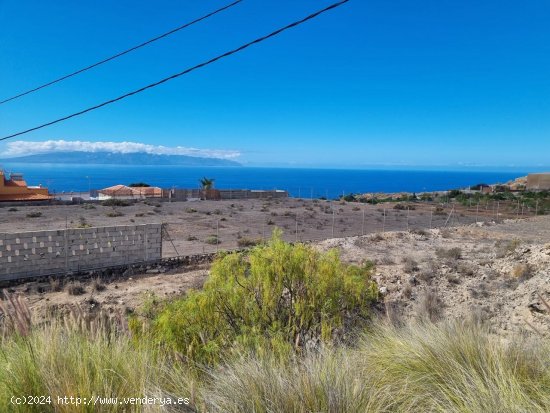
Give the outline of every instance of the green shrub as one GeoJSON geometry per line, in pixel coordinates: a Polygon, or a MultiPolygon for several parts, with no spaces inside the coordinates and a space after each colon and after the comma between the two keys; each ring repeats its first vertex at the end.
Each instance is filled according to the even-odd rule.
{"type": "Polygon", "coordinates": [[[394,205],[393,209],[400,210],[414,210],[417,208],[413,205],[409,204],[404,204],[398,203],[394,205]]]}
{"type": "Polygon", "coordinates": [[[42,213],[40,212],[36,212],[36,211],[34,212],[30,212],[25,215],[29,218],[37,218],[42,216],[42,213]]]}
{"type": "Polygon", "coordinates": [[[130,206],[130,202],[126,200],[113,198],[112,198],[102,201],[102,205],[104,206],[119,207],[123,207],[130,206]]]}
{"type": "Polygon", "coordinates": [[[337,252],[320,253],[310,246],[299,244],[294,246],[282,241],[278,229],[269,243],[254,248],[248,253],[229,253],[218,258],[213,264],[210,276],[201,291],[192,291],[185,297],[169,303],[157,316],[151,325],[151,333],[155,339],[183,353],[191,360],[203,363],[213,364],[230,355],[243,350],[259,354],[272,353],[286,358],[294,349],[299,352],[312,343],[339,341],[344,334],[344,328],[362,325],[369,315],[371,305],[377,297],[377,286],[371,278],[372,264],[361,267],[346,265],[341,262],[337,252]]]}
{"type": "Polygon", "coordinates": [[[348,202],[355,202],[357,201],[356,196],[352,193],[346,195],[341,197],[341,200],[348,202]]]}
{"type": "Polygon", "coordinates": [[[212,245],[216,245],[221,243],[221,242],[217,236],[218,235],[210,235],[203,241],[206,243],[212,245]]]}
{"type": "Polygon", "coordinates": [[[261,239],[253,239],[245,237],[241,238],[237,241],[238,246],[244,248],[255,246],[263,242],[262,241],[261,239]]]}

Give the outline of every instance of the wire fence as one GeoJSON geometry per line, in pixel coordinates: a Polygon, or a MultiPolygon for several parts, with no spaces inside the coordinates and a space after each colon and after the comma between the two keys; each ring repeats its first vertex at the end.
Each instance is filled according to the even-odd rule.
{"type": "Polygon", "coordinates": [[[232,250],[248,247],[269,239],[274,229],[279,228],[282,232],[282,239],[291,242],[321,241],[326,239],[359,236],[390,231],[423,231],[434,228],[442,228],[479,223],[500,222],[506,219],[518,219],[535,216],[546,212],[535,207],[508,201],[491,201],[475,204],[464,204],[453,203],[443,204],[416,202],[372,204],[290,198],[284,201],[276,200],[236,203],[226,201],[186,204],[188,215],[179,222],[165,222],[163,234],[163,257],[172,257],[214,252],[222,250],[232,250]]]}

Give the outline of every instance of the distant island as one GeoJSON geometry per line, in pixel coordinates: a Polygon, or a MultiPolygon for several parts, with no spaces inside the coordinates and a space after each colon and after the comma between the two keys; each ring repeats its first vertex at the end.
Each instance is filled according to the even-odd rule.
{"type": "Polygon", "coordinates": [[[183,155],[165,155],[151,154],[142,152],[130,153],[96,152],[55,152],[57,153],[38,154],[20,157],[0,159],[0,161],[5,161],[21,163],[30,163],[75,164],[138,165],[168,165],[191,166],[243,166],[239,163],[231,160],[216,158],[199,157],[183,155]]]}

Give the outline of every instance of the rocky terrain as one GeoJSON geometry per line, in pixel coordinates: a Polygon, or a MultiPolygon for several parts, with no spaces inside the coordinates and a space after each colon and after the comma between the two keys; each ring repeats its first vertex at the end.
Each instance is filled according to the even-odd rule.
{"type": "Polygon", "coordinates": [[[536,331],[544,335],[550,335],[550,313],[539,296],[550,302],[550,217],[540,217],[526,220],[511,220],[495,225],[470,225],[448,229],[439,229],[405,232],[396,232],[359,237],[326,240],[318,244],[321,249],[339,248],[345,261],[360,263],[366,260],[376,261],[376,276],[389,318],[396,323],[428,313],[431,319],[476,317],[487,322],[494,332],[504,336],[514,333],[532,333],[536,331]]]}

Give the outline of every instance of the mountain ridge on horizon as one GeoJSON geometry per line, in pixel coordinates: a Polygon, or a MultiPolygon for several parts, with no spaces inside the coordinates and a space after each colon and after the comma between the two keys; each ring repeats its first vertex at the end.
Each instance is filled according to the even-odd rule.
{"type": "Polygon", "coordinates": [[[186,155],[176,155],[154,154],[143,152],[122,153],[116,152],[97,152],[70,151],[66,152],[59,152],[38,154],[8,158],[0,158],[0,161],[27,163],[92,164],[101,164],[110,165],[114,164],[123,165],[168,165],[191,166],[243,166],[238,162],[231,160],[220,158],[199,157],[186,155]]]}

